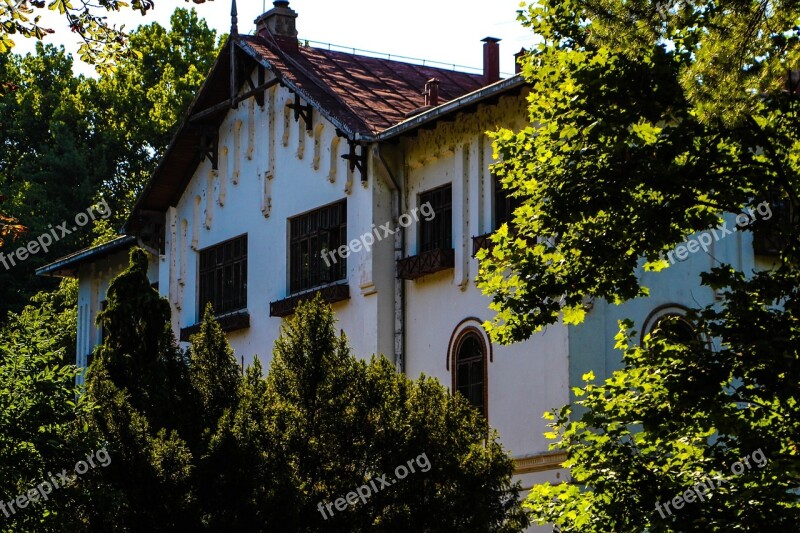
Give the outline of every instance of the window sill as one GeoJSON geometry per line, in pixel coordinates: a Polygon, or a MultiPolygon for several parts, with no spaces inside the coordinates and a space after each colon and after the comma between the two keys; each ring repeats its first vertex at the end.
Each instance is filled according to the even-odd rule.
{"type": "MultiPolygon", "coordinates": [[[[217,321],[224,332],[229,332],[249,328],[250,326],[250,316],[248,310],[241,310],[232,312],[216,317],[217,321]]],[[[196,324],[185,328],[180,329],[180,342],[189,342],[190,336],[200,331],[201,323],[196,324]]]]}
{"type": "Polygon", "coordinates": [[[270,317],[285,317],[294,314],[296,308],[301,302],[313,299],[318,293],[324,302],[331,304],[349,299],[349,284],[345,281],[334,284],[321,287],[287,297],[270,303],[270,317]]]}
{"type": "Polygon", "coordinates": [[[417,255],[405,258],[397,261],[397,279],[412,280],[430,274],[455,267],[454,266],[454,249],[451,248],[446,250],[436,249],[423,252],[417,255]]]}

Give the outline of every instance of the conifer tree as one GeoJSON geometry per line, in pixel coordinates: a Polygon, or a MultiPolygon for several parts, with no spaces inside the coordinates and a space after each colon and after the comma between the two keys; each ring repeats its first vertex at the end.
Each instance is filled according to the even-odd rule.
{"type": "Polygon", "coordinates": [[[319,299],[300,305],[294,316],[284,323],[266,382],[267,440],[271,445],[272,493],[267,507],[280,513],[269,517],[277,530],[318,532],[417,531],[445,532],[460,531],[512,532],[522,530],[526,523],[518,498],[518,487],[510,482],[514,465],[482,418],[461,396],[451,394],[440,383],[424,376],[415,382],[397,373],[393,365],[382,356],[367,363],[352,356],[344,334],[337,335],[333,311],[319,299]],[[341,511],[322,513],[320,509],[384,474],[392,480],[397,468],[422,457],[429,461],[428,471],[417,471],[341,511]]]}
{"type": "Polygon", "coordinates": [[[241,370],[235,359],[234,354],[221,328],[215,319],[213,308],[210,302],[205,309],[203,321],[197,334],[191,336],[190,361],[190,371],[191,385],[199,403],[200,410],[198,423],[203,427],[214,428],[225,410],[235,406],[238,398],[240,384],[242,380],[241,370]]]}
{"type": "Polygon", "coordinates": [[[97,323],[106,331],[106,338],[96,352],[97,365],[104,369],[115,386],[128,394],[132,406],[143,413],[155,428],[185,429],[190,422],[186,419],[190,409],[190,394],[188,364],[186,356],[177,345],[171,326],[171,311],[168,303],[151,285],[147,276],[148,262],[146,252],[135,247],[130,253],[130,266],[111,282],[107,295],[107,308],[98,314],[97,323]]]}
{"type": "Polygon", "coordinates": [[[279,514],[286,509],[275,509],[264,502],[274,502],[275,484],[273,444],[266,429],[266,383],[259,358],[255,357],[253,364],[248,366],[243,379],[239,381],[238,402],[234,409],[226,409],[219,421],[216,432],[210,440],[207,455],[203,456],[202,468],[204,473],[205,490],[201,490],[204,526],[211,531],[269,531],[270,518],[279,514]]]}
{"type": "Polygon", "coordinates": [[[167,531],[196,528],[199,524],[192,481],[193,457],[185,437],[193,433],[191,426],[192,398],[187,360],[175,341],[171,328],[169,304],[151,287],[147,275],[148,260],[144,251],[138,248],[131,251],[130,266],[111,282],[108,292],[107,308],[98,315],[98,322],[106,330],[106,336],[89,369],[87,391],[90,399],[100,407],[92,413],[92,426],[107,442],[112,461],[109,467],[95,473],[94,501],[87,518],[94,528],[167,531]]]}

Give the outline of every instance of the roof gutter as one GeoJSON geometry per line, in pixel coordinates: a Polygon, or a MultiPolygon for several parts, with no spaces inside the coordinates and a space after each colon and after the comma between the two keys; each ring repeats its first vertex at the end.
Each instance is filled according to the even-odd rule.
{"type": "Polygon", "coordinates": [[[389,128],[373,136],[362,136],[357,134],[357,140],[368,142],[382,142],[404,134],[428,123],[433,122],[444,116],[457,111],[467,106],[477,104],[512,89],[526,85],[528,81],[521,75],[514,76],[478,90],[434,108],[389,128]]]}

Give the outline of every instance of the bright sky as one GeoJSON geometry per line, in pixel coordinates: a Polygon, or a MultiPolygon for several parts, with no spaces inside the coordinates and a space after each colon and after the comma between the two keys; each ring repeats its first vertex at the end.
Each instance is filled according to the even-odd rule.
{"type": "MultiPolygon", "coordinates": [[[[482,67],[482,38],[489,36],[501,38],[501,70],[506,74],[514,72],[514,54],[523,47],[530,47],[534,41],[534,35],[516,21],[520,0],[411,0],[384,2],[373,0],[292,0],[290,5],[299,15],[297,25],[300,38],[374,51],[476,67],[482,67]]],[[[156,0],[155,8],[145,17],[127,10],[125,17],[110,17],[114,22],[126,24],[126,32],[136,26],[155,21],[167,27],[172,12],[177,6],[194,7],[210,26],[222,34],[230,29],[230,0],[214,0],[198,5],[177,0],[156,0]]],[[[238,0],[239,33],[253,33],[254,19],[272,6],[271,0],[238,0]]],[[[48,11],[42,18],[44,25],[56,30],[44,41],[65,45],[68,51],[77,51],[76,37],[67,28],[64,19],[48,11]]],[[[15,36],[15,52],[23,53],[34,50],[33,40],[15,36]]],[[[76,59],[76,72],[92,74],[93,69],[76,59]]]]}

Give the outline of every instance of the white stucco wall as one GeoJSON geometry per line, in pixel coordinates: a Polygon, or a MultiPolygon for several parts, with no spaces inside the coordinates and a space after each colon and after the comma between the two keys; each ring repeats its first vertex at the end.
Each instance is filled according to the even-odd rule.
{"type": "MultiPolygon", "coordinates": [[[[478,112],[468,116],[460,115],[455,122],[444,124],[406,143],[407,186],[405,200],[409,210],[419,205],[419,194],[448,183],[452,183],[453,219],[453,244],[455,251],[455,268],[406,282],[407,321],[406,370],[412,379],[423,373],[437,378],[449,388],[452,384],[451,341],[464,320],[472,318],[475,326],[492,317],[494,312],[487,309],[491,300],[479,291],[474,281],[478,268],[478,260],[472,257],[472,237],[492,231],[493,182],[488,167],[492,160],[491,142],[484,132],[500,126],[514,126],[520,121],[524,97],[504,97],[497,106],[482,107],[478,112]]],[[[568,330],[562,325],[555,325],[527,341],[509,346],[494,345],[488,367],[488,422],[500,432],[501,441],[516,459],[548,452],[548,444],[542,435],[547,429],[541,414],[568,402],[568,330]]],[[[406,253],[411,256],[417,253],[419,224],[408,227],[406,253]]]]}
{"type": "MultiPolygon", "coordinates": [[[[371,231],[372,225],[387,222],[391,208],[391,197],[384,184],[371,178],[363,184],[359,172],[351,172],[341,155],[348,152],[346,139],[337,140],[335,128],[317,113],[313,113],[313,130],[308,132],[302,119],[298,123],[285,105],[294,102],[294,96],[287,88],[275,87],[267,92],[263,109],[251,98],[227,115],[219,130],[219,170],[213,171],[209,160],[201,163],[177,205],[166,214],[166,252],[160,259],[161,291],[172,304],[175,332],[198,322],[198,251],[243,234],[248,234],[247,310],[250,316],[250,328],[229,333],[230,344],[247,365],[257,354],[265,364],[269,361],[283,319],[269,316],[269,303],[289,296],[288,259],[288,219],[343,199],[347,201],[348,241],[371,231]]],[[[385,276],[373,276],[373,264],[386,265],[386,258],[391,258],[393,242],[386,240],[377,243],[370,252],[362,251],[347,258],[347,267],[350,299],[333,305],[341,329],[345,331],[356,354],[365,357],[382,352],[392,357],[392,286],[385,276]]]]}

